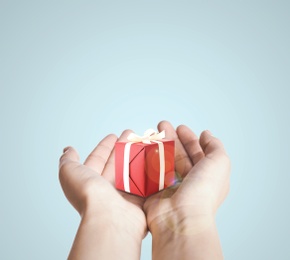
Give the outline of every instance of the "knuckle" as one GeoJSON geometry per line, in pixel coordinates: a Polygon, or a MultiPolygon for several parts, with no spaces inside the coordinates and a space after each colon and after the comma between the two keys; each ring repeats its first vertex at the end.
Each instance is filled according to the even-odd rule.
{"type": "Polygon", "coordinates": [[[102,155],[98,154],[90,154],[88,157],[88,159],[94,161],[104,163],[106,162],[106,160],[102,155]]]}
{"type": "Polygon", "coordinates": [[[115,139],[119,138],[116,136],[118,135],[111,133],[113,134],[109,134],[108,137],[115,139]]]}
{"type": "Polygon", "coordinates": [[[186,154],[179,154],[179,153],[175,155],[175,162],[178,162],[186,160],[188,157],[186,154]]]}
{"type": "Polygon", "coordinates": [[[191,156],[192,160],[194,161],[198,161],[204,157],[204,153],[201,151],[197,151],[199,152],[192,153],[191,156]]]}
{"type": "Polygon", "coordinates": [[[111,151],[111,149],[108,145],[104,144],[99,144],[99,146],[102,150],[102,153],[110,153],[111,151]]]}
{"type": "Polygon", "coordinates": [[[66,163],[67,162],[62,160],[59,167],[59,179],[62,180],[64,176],[64,174],[65,176],[67,171],[68,173],[68,164],[66,163]]]}
{"type": "Polygon", "coordinates": [[[187,142],[185,144],[186,147],[194,147],[199,144],[199,140],[197,139],[192,139],[187,142]]]}
{"type": "Polygon", "coordinates": [[[59,177],[60,181],[64,179],[67,175],[76,169],[79,165],[78,163],[72,162],[68,159],[64,159],[64,161],[63,159],[59,166],[59,177]]]}

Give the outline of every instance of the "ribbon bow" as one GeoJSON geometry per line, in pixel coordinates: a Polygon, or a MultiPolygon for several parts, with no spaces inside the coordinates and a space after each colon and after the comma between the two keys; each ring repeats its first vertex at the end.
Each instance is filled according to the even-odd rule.
{"type": "Polygon", "coordinates": [[[138,136],[138,135],[134,133],[130,133],[128,137],[126,138],[131,142],[141,142],[145,144],[151,144],[151,141],[157,141],[162,139],[165,138],[165,131],[163,130],[162,132],[158,133],[153,129],[149,129],[145,131],[143,136],[138,136]]]}

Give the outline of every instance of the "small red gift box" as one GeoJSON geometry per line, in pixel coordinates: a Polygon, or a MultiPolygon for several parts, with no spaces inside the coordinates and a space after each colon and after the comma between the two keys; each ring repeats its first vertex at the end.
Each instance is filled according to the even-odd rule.
{"type": "Polygon", "coordinates": [[[142,138],[134,134],[133,138],[129,136],[128,138],[132,142],[116,142],[115,147],[115,182],[116,188],[139,196],[146,197],[172,185],[175,183],[174,158],[174,140],[161,140],[165,134],[162,132],[157,134],[150,129],[142,138]]]}

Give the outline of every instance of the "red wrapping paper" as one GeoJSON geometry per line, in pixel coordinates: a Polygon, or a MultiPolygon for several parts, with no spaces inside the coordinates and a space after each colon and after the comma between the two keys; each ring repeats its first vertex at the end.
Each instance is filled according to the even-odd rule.
{"type": "MultiPolygon", "coordinates": [[[[130,149],[129,170],[129,179],[130,193],[143,197],[147,197],[159,191],[160,163],[158,144],[153,142],[150,144],[145,144],[141,142],[132,144],[130,149]]],[[[164,181],[164,188],[171,186],[175,183],[174,158],[174,140],[162,140],[164,147],[165,172],[164,181]]],[[[115,185],[118,190],[125,190],[124,185],[123,173],[124,161],[124,149],[127,142],[116,142],[115,147],[115,185]]]]}

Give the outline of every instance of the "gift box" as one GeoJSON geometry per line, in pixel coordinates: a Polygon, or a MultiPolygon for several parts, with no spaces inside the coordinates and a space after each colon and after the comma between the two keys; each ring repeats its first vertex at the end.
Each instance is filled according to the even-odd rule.
{"type": "Polygon", "coordinates": [[[155,130],[150,129],[145,132],[144,136],[139,136],[133,133],[127,137],[129,142],[116,142],[115,147],[115,184],[117,189],[143,197],[147,197],[174,184],[175,182],[174,157],[174,141],[163,139],[165,135],[164,131],[160,133],[155,133],[155,130]]]}

